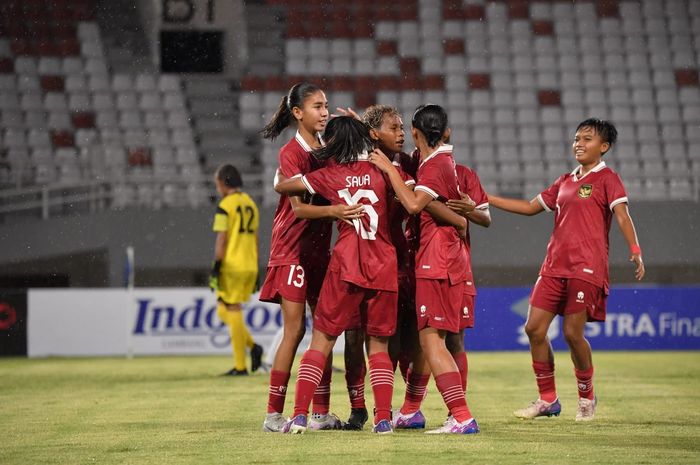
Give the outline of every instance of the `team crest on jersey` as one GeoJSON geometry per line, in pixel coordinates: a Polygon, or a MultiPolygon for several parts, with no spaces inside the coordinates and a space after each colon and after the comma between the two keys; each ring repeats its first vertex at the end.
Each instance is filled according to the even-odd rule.
{"type": "Polygon", "coordinates": [[[591,195],[593,186],[590,184],[584,184],[579,188],[578,192],[578,196],[584,199],[588,199],[591,195]]]}

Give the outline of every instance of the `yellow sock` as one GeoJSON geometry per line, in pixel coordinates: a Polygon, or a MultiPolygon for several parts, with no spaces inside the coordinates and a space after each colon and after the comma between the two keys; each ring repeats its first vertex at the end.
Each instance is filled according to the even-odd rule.
{"type": "Polygon", "coordinates": [[[234,368],[238,370],[246,370],[246,336],[247,330],[243,318],[242,312],[238,310],[226,312],[229,314],[230,331],[234,363],[234,368]]]}

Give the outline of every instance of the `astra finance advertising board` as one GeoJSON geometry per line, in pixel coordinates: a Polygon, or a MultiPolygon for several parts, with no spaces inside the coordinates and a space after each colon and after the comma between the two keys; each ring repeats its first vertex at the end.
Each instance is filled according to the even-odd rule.
{"type": "MultiPolygon", "coordinates": [[[[605,322],[587,323],[585,334],[592,347],[599,350],[700,350],[700,287],[613,287],[607,300],[607,317],[605,322]]],[[[519,350],[528,349],[529,345],[524,329],[527,316],[530,288],[480,288],[477,295],[475,313],[475,329],[466,331],[465,342],[469,350],[519,350]]],[[[561,318],[555,318],[550,328],[549,336],[555,350],[566,350],[567,346],[561,330],[561,318]]]]}

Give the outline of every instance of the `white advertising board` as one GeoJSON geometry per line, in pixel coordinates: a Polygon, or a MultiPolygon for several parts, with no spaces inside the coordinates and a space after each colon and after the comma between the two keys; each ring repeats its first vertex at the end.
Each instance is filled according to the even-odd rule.
{"type": "MultiPolygon", "coordinates": [[[[67,290],[33,289],[28,291],[28,356],[33,357],[60,356],[145,355],[160,355],[231,354],[229,331],[217,316],[215,295],[205,288],[138,288],[133,290],[117,289],[71,289],[67,290]]],[[[280,305],[260,302],[256,293],[244,307],[244,320],[257,343],[268,349],[282,323],[280,305]]],[[[307,347],[311,331],[307,329],[307,336],[300,346],[302,350],[307,347]]],[[[337,348],[342,351],[342,344],[337,348]]]]}

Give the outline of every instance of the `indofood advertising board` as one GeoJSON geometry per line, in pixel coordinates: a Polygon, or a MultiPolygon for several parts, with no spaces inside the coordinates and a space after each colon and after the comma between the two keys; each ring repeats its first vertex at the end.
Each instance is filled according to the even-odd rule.
{"type": "MultiPolygon", "coordinates": [[[[30,357],[63,356],[190,354],[230,354],[228,329],[217,316],[215,296],[208,289],[196,288],[169,289],[111,289],[29,290],[27,298],[27,352],[30,357]]],[[[596,350],[700,350],[700,287],[619,287],[612,289],[607,306],[607,322],[590,324],[586,327],[586,336],[596,350]]],[[[523,330],[527,315],[529,288],[481,288],[477,297],[475,312],[476,327],[465,334],[467,350],[528,350],[528,342],[523,330]]],[[[244,307],[245,321],[257,343],[268,348],[282,323],[279,305],[259,301],[256,294],[244,307]]],[[[555,349],[566,350],[560,319],[556,318],[551,326],[549,335],[555,349]]],[[[335,350],[342,351],[342,336],[335,350]]],[[[302,342],[300,349],[305,349],[308,342],[302,342]]]]}
{"type": "MultiPolygon", "coordinates": [[[[129,353],[136,355],[181,354],[231,354],[228,329],[217,316],[215,295],[204,288],[152,289],[144,288],[131,291],[121,289],[107,290],[30,290],[28,297],[29,318],[28,353],[29,357],[60,356],[122,355],[129,353]]],[[[280,305],[259,302],[256,294],[244,307],[245,321],[257,343],[268,348],[281,324],[280,305]]]]}

